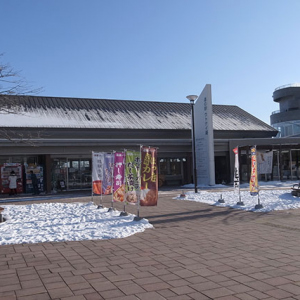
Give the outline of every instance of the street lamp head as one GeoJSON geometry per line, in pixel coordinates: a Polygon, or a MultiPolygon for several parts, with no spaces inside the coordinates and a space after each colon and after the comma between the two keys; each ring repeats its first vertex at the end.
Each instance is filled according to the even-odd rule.
{"type": "Polygon", "coordinates": [[[189,100],[190,100],[190,103],[193,104],[194,104],[194,101],[199,97],[196,95],[189,95],[185,97],[189,100]]]}

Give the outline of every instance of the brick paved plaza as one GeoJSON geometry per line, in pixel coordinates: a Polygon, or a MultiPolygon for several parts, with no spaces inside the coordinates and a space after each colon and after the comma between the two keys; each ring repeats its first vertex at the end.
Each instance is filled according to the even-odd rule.
{"type": "MultiPolygon", "coordinates": [[[[267,300],[276,299],[300,299],[300,210],[292,210],[263,213],[248,212],[227,208],[222,208],[194,202],[173,200],[181,191],[160,191],[158,207],[141,207],[140,216],[147,218],[156,228],[123,239],[44,243],[0,246],[0,300],[24,300],[45,299],[80,300],[109,299],[113,300],[208,299],[229,300],[240,299],[244,300],[261,299],[267,300]]],[[[53,200],[57,202],[68,201],[91,201],[91,196],[86,198],[53,200]]],[[[109,198],[104,198],[104,205],[110,207],[109,198]]],[[[135,207],[129,206],[127,210],[135,214],[135,207]]],[[[116,204],[117,209],[122,211],[122,205],[116,204]]]]}

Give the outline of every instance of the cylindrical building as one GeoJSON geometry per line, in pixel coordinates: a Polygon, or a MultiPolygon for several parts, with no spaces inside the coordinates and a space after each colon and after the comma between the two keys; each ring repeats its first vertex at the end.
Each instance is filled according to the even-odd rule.
{"type": "Polygon", "coordinates": [[[276,88],[273,94],[273,101],[278,102],[279,104],[279,111],[273,112],[270,118],[271,125],[279,131],[280,137],[285,137],[300,136],[300,83],[293,84],[287,85],[276,88]]]}

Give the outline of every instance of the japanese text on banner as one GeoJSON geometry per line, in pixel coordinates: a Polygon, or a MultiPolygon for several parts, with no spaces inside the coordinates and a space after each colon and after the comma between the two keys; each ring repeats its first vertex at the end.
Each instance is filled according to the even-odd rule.
{"type": "Polygon", "coordinates": [[[116,201],[122,202],[124,201],[125,189],[125,164],[124,166],[125,158],[125,153],[123,152],[118,152],[114,153],[114,166],[113,175],[114,179],[113,192],[113,200],[116,201]]]}
{"type": "Polygon", "coordinates": [[[127,150],[126,152],[125,161],[125,179],[126,177],[125,186],[125,190],[126,192],[125,197],[126,203],[133,204],[137,204],[139,194],[140,190],[140,165],[141,161],[140,156],[140,152],[136,151],[131,151],[127,150]]]}
{"type": "Polygon", "coordinates": [[[157,149],[152,147],[142,147],[141,150],[141,189],[140,206],[153,206],[157,205],[158,195],[158,173],[156,159],[157,161],[157,149]]]}
{"type": "Polygon", "coordinates": [[[258,188],[257,171],[257,164],[256,151],[256,147],[252,147],[251,150],[251,169],[250,186],[250,193],[253,197],[254,196],[258,194],[258,188]]]}

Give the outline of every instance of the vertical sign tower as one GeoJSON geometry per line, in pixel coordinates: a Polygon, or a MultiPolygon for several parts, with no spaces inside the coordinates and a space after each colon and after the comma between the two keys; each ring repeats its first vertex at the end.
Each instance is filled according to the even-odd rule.
{"type": "Polygon", "coordinates": [[[214,154],[214,140],[213,136],[212,105],[211,85],[207,83],[197,100],[194,107],[195,119],[195,137],[196,159],[196,164],[198,184],[201,185],[215,185],[215,177],[214,154]]]}

